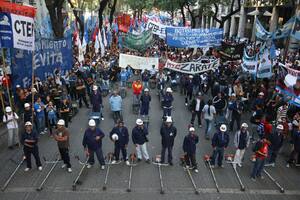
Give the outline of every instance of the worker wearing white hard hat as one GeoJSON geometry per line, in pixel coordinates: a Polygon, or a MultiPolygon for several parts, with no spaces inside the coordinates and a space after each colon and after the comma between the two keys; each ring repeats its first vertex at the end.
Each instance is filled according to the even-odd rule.
{"type": "Polygon", "coordinates": [[[183,149],[185,157],[186,167],[193,169],[197,174],[198,172],[196,160],[196,145],[199,141],[199,137],[195,134],[195,128],[191,126],[188,130],[189,130],[189,134],[185,136],[183,143],[183,149]]]}
{"type": "Polygon", "coordinates": [[[86,130],[84,134],[82,143],[85,150],[86,155],[89,159],[88,158],[88,163],[87,168],[91,168],[92,166],[95,162],[94,157],[94,155],[95,153],[100,164],[102,170],[106,169],[105,168],[105,163],[103,155],[102,146],[102,140],[104,137],[105,136],[101,129],[96,127],[96,123],[94,119],[90,119],[88,123],[89,127],[86,130]]]}
{"type": "Polygon", "coordinates": [[[166,90],[166,92],[163,96],[162,99],[163,113],[163,117],[170,116],[171,116],[172,107],[172,103],[174,99],[172,93],[172,89],[168,87],[166,90]]]}
{"type": "Polygon", "coordinates": [[[227,147],[228,147],[229,143],[229,135],[227,132],[227,127],[225,124],[221,124],[219,131],[216,132],[213,137],[212,140],[213,153],[211,161],[212,167],[214,167],[216,159],[218,158],[217,163],[219,167],[223,168],[223,162],[224,152],[227,147]]]}
{"type": "Polygon", "coordinates": [[[151,96],[149,92],[149,89],[147,88],[145,88],[143,93],[140,98],[141,105],[140,106],[140,115],[144,117],[149,115],[150,104],[151,100],[151,96]]]}
{"type": "Polygon", "coordinates": [[[19,115],[18,117],[17,113],[13,112],[11,107],[9,106],[8,105],[5,109],[5,113],[3,116],[3,123],[7,125],[6,126],[8,131],[8,147],[9,149],[13,149],[15,146],[19,146],[19,134],[18,123],[19,115]]]}
{"type": "Polygon", "coordinates": [[[147,128],[143,125],[143,121],[141,119],[137,119],[136,122],[136,126],[133,128],[132,133],[132,141],[136,148],[137,155],[138,161],[141,161],[143,157],[149,165],[150,163],[150,158],[147,150],[147,146],[146,144],[148,141],[148,137],[147,139],[148,132],[147,128]]]}
{"type": "Polygon", "coordinates": [[[234,165],[232,166],[236,167],[237,164],[240,167],[242,167],[242,161],[244,156],[245,150],[249,147],[250,141],[250,134],[248,130],[247,131],[248,125],[247,123],[242,123],[240,130],[238,130],[235,134],[234,138],[234,142],[233,142],[236,149],[235,155],[234,158],[234,165]]]}
{"type": "Polygon", "coordinates": [[[117,123],[117,127],[116,125],[111,131],[110,134],[110,138],[114,143],[114,159],[112,162],[112,164],[116,164],[120,162],[119,158],[120,152],[121,150],[122,154],[123,160],[124,161],[126,165],[130,165],[127,155],[127,148],[129,141],[129,135],[128,130],[126,126],[124,126],[124,122],[121,120],[120,119],[117,123]]]}
{"type": "Polygon", "coordinates": [[[54,132],[54,138],[57,142],[59,152],[61,157],[63,161],[63,165],[60,167],[68,169],[67,170],[67,172],[71,173],[72,172],[70,160],[69,151],[69,145],[70,147],[69,140],[70,134],[68,129],[65,126],[65,122],[63,119],[59,119],[57,123],[57,128],[54,132]]]}
{"type": "Polygon", "coordinates": [[[177,134],[177,130],[175,126],[173,125],[172,124],[173,121],[171,117],[170,116],[166,118],[165,124],[161,127],[160,132],[160,134],[162,138],[162,144],[161,159],[161,163],[165,163],[165,153],[167,149],[168,151],[168,161],[169,165],[173,166],[173,160],[172,162],[173,157],[172,156],[172,152],[174,144],[174,141],[177,134]]]}

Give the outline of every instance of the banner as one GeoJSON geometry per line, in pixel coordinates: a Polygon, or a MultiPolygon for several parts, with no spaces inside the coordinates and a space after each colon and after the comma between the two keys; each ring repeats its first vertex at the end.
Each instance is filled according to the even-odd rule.
{"type": "Polygon", "coordinates": [[[155,69],[158,69],[159,65],[159,60],[158,58],[150,57],[143,57],[131,55],[124,54],[120,54],[119,59],[119,65],[121,68],[125,68],[129,65],[134,69],[146,70],[144,69],[151,70],[155,65],[155,69]]]}
{"type": "Polygon", "coordinates": [[[184,48],[188,47],[192,48],[201,47],[207,47],[220,46],[223,38],[223,29],[215,29],[217,28],[209,29],[195,29],[185,28],[171,27],[167,27],[166,30],[166,42],[168,46],[180,48],[184,48]]]}
{"type": "Polygon", "coordinates": [[[151,20],[149,20],[146,26],[146,30],[151,30],[153,34],[158,35],[160,38],[165,39],[166,35],[166,28],[167,26],[151,20]]]}
{"type": "Polygon", "coordinates": [[[222,41],[221,45],[221,49],[220,49],[219,53],[222,59],[227,60],[241,60],[243,56],[243,52],[245,44],[246,43],[231,44],[227,43],[223,41],[222,41]]]}
{"type": "Polygon", "coordinates": [[[257,78],[271,78],[273,73],[272,72],[272,64],[270,59],[269,58],[269,53],[268,49],[265,49],[263,54],[262,55],[260,59],[260,63],[258,67],[257,74],[257,78]]]}
{"type": "Polygon", "coordinates": [[[257,18],[255,22],[255,27],[256,31],[255,33],[256,37],[262,40],[267,40],[271,38],[271,33],[265,30],[265,29],[262,25],[258,19],[257,18]]]}
{"type": "Polygon", "coordinates": [[[123,46],[131,50],[141,51],[145,51],[152,43],[153,39],[153,36],[150,30],[146,31],[145,31],[139,35],[135,35],[131,33],[127,33],[127,34],[125,37],[123,46]]]}
{"type": "Polygon", "coordinates": [[[242,61],[242,65],[241,65],[244,72],[250,72],[248,73],[256,75],[258,61],[258,57],[257,53],[256,55],[251,57],[247,55],[246,50],[244,50],[243,58],[242,61]]]}
{"type": "Polygon", "coordinates": [[[0,46],[8,48],[15,48],[27,50],[34,50],[34,24],[35,8],[27,6],[22,6],[13,3],[1,2],[0,9],[0,46]],[[23,13],[25,15],[19,15],[23,13]]]}
{"type": "MultiPolygon", "coordinates": [[[[34,57],[35,67],[35,75],[41,79],[41,80],[45,80],[50,74],[52,77],[55,70],[60,70],[62,75],[67,71],[71,69],[73,64],[72,45],[72,41],[70,36],[69,38],[57,40],[43,39],[35,41],[35,53],[34,57]]],[[[12,65],[12,74],[14,82],[14,85],[19,84],[25,87],[29,86],[31,82],[32,64],[32,55],[30,51],[20,50],[16,49],[12,49],[12,56],[13,60],[12,65]]]]}
{"type": "Polygon", "coordinates": [[[215,58],[202,58],[196,62],[177,63],[170,60],[167,60],[167,61],[164,67],[165,68],[183,73],[192,74],[202,73],[216,68],[219,66],[219,63],[217,59],[215,58]]]}
{"type": "Polygon", "coordinates": [[[291,31],[291,36],[297,40],[300,40],[300,18],[299,16],[295,18],[295,22],[292,32],[291,31]]]}

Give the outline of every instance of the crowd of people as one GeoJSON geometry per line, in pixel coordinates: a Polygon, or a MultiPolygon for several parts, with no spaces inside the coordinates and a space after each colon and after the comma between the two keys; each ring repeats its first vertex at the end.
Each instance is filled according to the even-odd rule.
{"type": "MultiPolygon", "coordinates": [[[[3,121],[6,125],[8,130],[8,146],[11,150],[22,143],[27,163],[26,172],[31,169],[31,154],[35,157],[37,168],[43,170],[39,156],[38,141],[39,135],[48,134],[56,140],[61,157],[68,172],[72,172],[69,154],[69,135],[68,127],[77,111],[84,105],[94,113],[99,113],[99,120],[105,120],[102,112],[103,106],[109,106],[116,125],[109,134],[110,139],[114,142],[115,148],[112,163],[120,163],[120,152],[125,163],[129,165],[127,150],[130,139],[135,146],[138,162],[144,158],[146,162],[150,164],[150,158],[147,150],[148,134],[147,121],[143,119],[149,114],[151,100],[150,89],[156,90],[161,102],[163,124],[160,130],[162,139],[161,162],[165,163],[166,149],[168,152],[167,163],[173,165],[172,151],[177,133],[177,129],[173,123],[173,92],[177,91],[186,97],[182,105],[191,111],[191,118],[187,134],[182,142],[182,149],[184,154],[186,166],[197,172],[196,150],[200,134],[196,134],[195,126],[205,126],[204,135],[206,139],[211,141],[212,153],[210,158],[212,167],[223,167],[224,154],[232,139],[236,150],[233,161],[236,166],[242,167],[243,157],[246,150],[253,144],[254,163],[251,178],[254,180],[260,176],[264,166],[275,166],[277,156],[284,145],[292,146],[287,162],[287,167],[293,164],[300,165],[300,110],[289,103],[283,95],[276,92],[275,88],[276,78],[257,80],[242,71],[238,65],[221,63],[217,69],[194,75],[176,72],[161,68],[157,69],[142,70],[134,69],[129,66],[125,69],[121,69],[118,65],[118,54],[122,53],[150,57],[159,57],[162,64],[168,59],[178,62],[194,61],[203,56],[214,56],[214,50],[193,49],[183,50],[169,48],[161,41],[157,41],[154,45],[143,53],[126,50],[110,49],[103,58],[94,52],[92,45],[88,47],[84,62],[80,64],[75,56],[73,69],[64,74],[57,70],[43,82],[38,77],[34,78],[33,87],[23,88],[20,84],[16,86],[15,104],[14,108],[7,106],[3,115],[3,121]],[[128,128],[124,125],[122,113],[122,98],[119,92],[128,86],[132,88],[133,102],[138,108],[139,117],[130,135],[128,128]],[[109,95],[109,105],[103,105],[103,97],[105,93],[109,95]],[[24,126],[26,130],[21,130],[21,138],[18,137],[19,128],[24,126]]],[[[82,140],[82,144],[89,159],[87,169],[95,163],[94,155],[95,153],[102,169],[106,168],[102,148],[102,140],[105,135],[97,125],[97,120],[90,119],[82,140]]],[[[74,56],[77,51],[74,47],[74,56]]]]}

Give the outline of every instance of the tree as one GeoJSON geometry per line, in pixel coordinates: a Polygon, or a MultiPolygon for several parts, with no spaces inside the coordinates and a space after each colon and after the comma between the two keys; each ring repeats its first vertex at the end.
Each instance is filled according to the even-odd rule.
{"type": "Polygon", "coordinates": [[[75,7],[71,1],[72,0],[67,0],[69,4],[73,11],[74,17],[75,15],[76,23],[80,24],[79,25],[79,37],[82,43],[83,40],[84,34],[84,23],[78,15],[78,12],[75,7]]]}
{"type": "Polygon", "coordinates": [[[113,0],[113,4],[109,4],[110,12],[110,16],[109,21],[110,25],[112,25],[114,13],[116,9],[117,1],[118,0],[113,0]]]}
{"type": "Polygon", "coordinates": [[[179,8],[180,10],[179,1],[177,0],[157,0],[154,2],[154,6],[159,9],[167,12],[170,14],[172,19],[174,18],[175,13],[179,8]]]}
{"type": "Polygon", "coordinates": [[[53,32],[56,38],[63,38],[64,36],[64,27],[63,23],[64,19],[62,12],[63,5],[65,0],[45,0],[46,5],[49,12],[51,22],[52,26],[53,32]]]}
{"type": "Polygon", "coordinates": [[[134,12],[134,19],[137,15],[138,19],[141,19],[143,10],[145,9],[149,9],[153,7],[154,2],[150,0],[127,0],[125,1],[134,12]]]}
{"type": "Polygon", "coordinates": [[[102,0],[98,3],[100,4],[98,11],[99,26],[99,30],[103,29],[102,28],[103,22],[103,18],[102,16],[104,11],[110,0],[102,0]]]}

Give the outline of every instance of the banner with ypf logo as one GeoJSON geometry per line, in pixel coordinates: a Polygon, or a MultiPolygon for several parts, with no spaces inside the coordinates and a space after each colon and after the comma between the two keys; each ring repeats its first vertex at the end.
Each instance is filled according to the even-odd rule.
{"type": "Polygon", "coordinates": [[[36,12],[34,7],[26,6],[22,6],[17,4],[5,2],[1,2],[0,5],[0,47],[13,48],[34,51],[34,43],[35,39],[34,34],[34,17],[36,12]]]}

